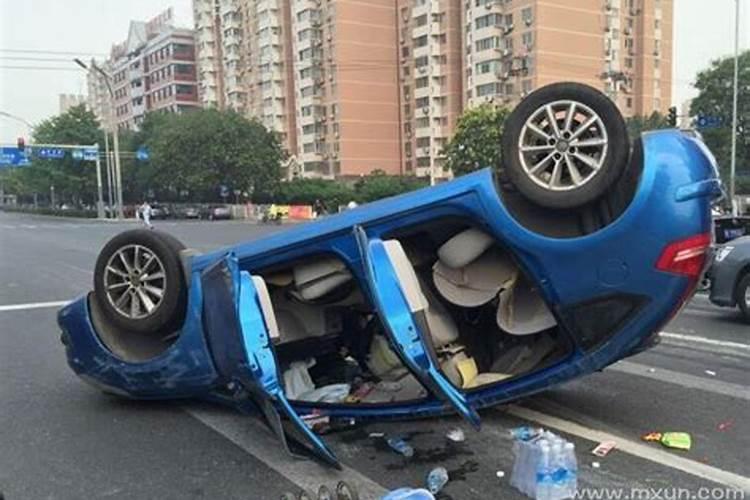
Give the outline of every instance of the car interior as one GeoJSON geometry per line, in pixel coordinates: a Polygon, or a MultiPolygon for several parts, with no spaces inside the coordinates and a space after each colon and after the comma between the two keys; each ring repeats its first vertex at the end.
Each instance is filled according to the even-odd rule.
{"type": "MultiPolygon", "coordinates": [[[[438,220],[412,228],[406,228],[384,238],[384,246],[413,316],[427,338],[445,376],[459,389],[472,390],[519,377],[559,361],[570,353],[570,343],[536,289],[507,251],[487,234],[459,220],[438,220]]],[[[413,400],[426,396],[424,388],[404,365],[392,348],[383,325],[357,279],[341,260],[332,255],[316,255],[260,271],[263,288],[267,287],[270,304],[263,308],[266,316],[273,316],[277,329],[271,335],[283,375],[286,393],[289,400],[342,404],[380,404],[413,400]]]]}

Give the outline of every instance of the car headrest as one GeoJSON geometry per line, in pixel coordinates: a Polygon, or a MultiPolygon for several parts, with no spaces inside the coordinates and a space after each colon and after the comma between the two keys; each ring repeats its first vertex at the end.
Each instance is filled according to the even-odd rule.
{"type": "Polygon", "coordinates": [[[538,292],[527,279],[520,277],[513,284],[500,292],[498,309],[496,318],[498,326],[505,332],[515,335],[528,335],[538,333],[553,327],[557,324],[555,318],[538,292]]]}
{"type": "Polygon", "coordinates": [[[306,300],[313,300],[324,296],[352,279],[352,275],[341,260],[331,257],[323,257],[313,261],[301,263],[295,266],[293,272],[295,286],[300,296],[306,300]]]}
{"type": "Polygon", "coordinates": [[[446,266],[453,268],[462,268],[479,257],[492,245],[493,241],[492,237],[477,229],[472,228],[461,232],[452,237],[439,248],[437,253],[440,261],[446,266]]]}
{"type": "Polygon", "coordinates": [[[453,268],[447,265],[441,260],[437,261],[433,267],[433,278],[435,286],[442,296],[453,304],[465,307],[478,307],[492,300],[504,286],[511,282],[518,272],[517,268],[509,256],[496,247],[486,251],[479,257],[471,260],[467,265],[459,268],[453,268]]]}

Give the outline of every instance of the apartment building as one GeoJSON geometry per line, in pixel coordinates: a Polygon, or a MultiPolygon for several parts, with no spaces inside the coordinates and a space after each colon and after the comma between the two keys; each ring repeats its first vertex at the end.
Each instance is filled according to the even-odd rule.
{"type": "Polygon", "coordinates": [[[671,104],[673,0],[569,0],[554,2],[539,0],[472,0],[465,3],[465,67],[467,86],[465,100],[467,107],[487,101],[510,107],[533,89],[556,81],[578,81],[601,89],[615,101],[625,116],[648,115],[655,111],[665,113],[671,104]]]}
{"type": "Polygon", "coordinates": [[[59,106],[59,113],[64,113],[76,106],[83,104],[87,104],[87,100],[86,96],[79,94],[58,94],[59,106]]]}
{"type": "Polygon", "coordinates": [[[112,102],[105,80],[102,75],[91,68],[91,64],[99,64],[102,70],[107,74],[111,74],[111,68],[106,61],[98,63],[93,60],[89,62],[89,70],[87,73],[87,89],[86,100],[88,108],[94,113],[101,124],[110,127],[114,116],[111,114],[112,102]]]}
{"type": "MultiPolygon", "coordinates": [[[[198,97],[193,30],[172,26],[172,13],[171,8],[148,22],[131,21],[127,39],[123,43],[113,46],[109,59],[102,65],[107,68],[114,97],[111,101],[113,123],[123,129],[137,129],[147,112],[157,111],[178,113],[201,107],[198,97]]],[[[91,68],[89,72],[89,100],[94,101],[101,99],[102,86],[107,87],[102,75],[91,68]]],[[[107,122],[109,118],[104,112],[106,107],[98,105],[94,109],[99,115],[100,120],[107,122]]]]}
{"type": "Polygon", "coordinates": [[[202,104],[235,109],[257,119],[280,133],[297,169],[294,174],[306,177],[351,178],[379,169],[392,174],[406,174],[437,179],[449,178],[442,151],[464,109],[485,103],[511,107],[535,88],[557,81],[579,81],[599,88],[615,100],[625,116],[665,113],[671,104],[673,0],[370,0],[195,0],[200,92],[202,104]]]}

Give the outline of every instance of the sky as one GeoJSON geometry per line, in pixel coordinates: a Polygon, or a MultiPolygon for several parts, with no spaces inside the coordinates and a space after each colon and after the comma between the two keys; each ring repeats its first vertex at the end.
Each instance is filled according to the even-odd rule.
{"type": "MultiPolygon", "coordinates": [[[[93,56],[104,57],[112,45],[125,40],[130,20],[146,20],[173,6],[177,25],[192,26],[192,6],[189,0],[0,0],[0,112],[9,113],[34,124],[59,112],[58,95],[62,93],[86,94],[85,72],[74,65],[72,58],[77,56],[87,59],[93,56]],[[63,69],[45,70],[13,69],[8,66],[44,66],[63,69]],[[50,61],[34,61],[18,57],[54,59],[50,61]],[[41,53],[18,53],[19,50],[46,51],[41,53]],[[74,53],[70,54],[51,54],[47,51],[74,53]]],[[[673,104],[678,106],[696,93],[690,85],[698,71],[708,66],[712,59],[733,54],[734,12],[735,0],[675,0],[675,36],[673,104]]],[[[29,135],[29,127],[18,121],[0,115],[0,143],[14,144],[17,137],[29,135]]],[[[742,5],[740,47],[747,50],[750,40],[750,0],[740,0],[742,5]]]]}

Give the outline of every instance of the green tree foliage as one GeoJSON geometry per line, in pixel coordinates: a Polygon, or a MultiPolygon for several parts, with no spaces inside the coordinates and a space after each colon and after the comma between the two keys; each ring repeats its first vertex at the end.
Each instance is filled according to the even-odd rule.
{"type": "MultiPolygon", "coordinates": [[[[700,94],[692,101],[690,113],[695,116],[700,115],[718,116],[724,118],[724,126],[701,131],[705,141],[716,157],[724,179],[728,182],[731,157],[731,137],[734,58],[729,57],[713,61],[709,67],[698,74],[695,85],[700,94]]],[[[750,175],[750,50],[740,54],[739,65],[739,79],[738,116],[739,126],[737,141],[737,175],[750,175]]],[[[738,182],[738,188],[750,193],[750,184],[746,177],[738,182]]]]}
{"type": "Polygon", "coordinates": [[[354,185],[355,200],[361,203],[365,203],[415,190],[427,186],[428,180],[404,176],[388,176],[384,172],[376,170],[369,175],[363,178],[354,185]]]}
{"type": "MultiPolygon", "coordinates": [[[[67,151],[65,159],[51,159],[47,160],[34,158],[31,166],[13,170],[9,176],[8,191],[27,197],[37,193],[47,197],[52,185],[55,189],[58,202],[71,202],[77,205],[83,203],[92,204],[96,197],[96,171],[94,162],[72,160],[71,154],[67,151]]],[[[86,109],[84,105],[79,105],[61,114],[41,122],[34,130],[32,139],[34,144],[92,145],[99,142],[103,146],[103,135],[99,128],[99,124],[94,114],[86,109]]]]}
{"type": "Polygon", "coordinates": [[[626,124],[631,141],[634,141],[641,136],[642,133],[651,130],[670,128],[670,126],[667,117],[655,111],[649,116],[636,116],[626,119],[626,124]]]}
{"type": "Polygon", "coordinates": [[[258,194],[275,192],[280,176],[280,164],[283,159],[283,152],[277,135],[269,131],[259,122],[249,120],[234,112],[208,109],[177,115],[170,115],[163,119],[155,119],[144,127],[145,143],[150,148],[151,170],[144,173],[141,180],[162,186],[173,192],[200,193],[204,196],[216,196],[222,184],[233,190],[237,189],[258,194]]]}
{"type": "Polygon", "coordinates": [[[508,110],[488,104],[484,104],[465,111],[458,121],[454,135],[444,148],[444,153],[446,157],[446,167],[450,168],[456,176],[462,175],[489,166],[499,169],[501,156],[501,141],[505,121],[509,113],[508,110]]]}

